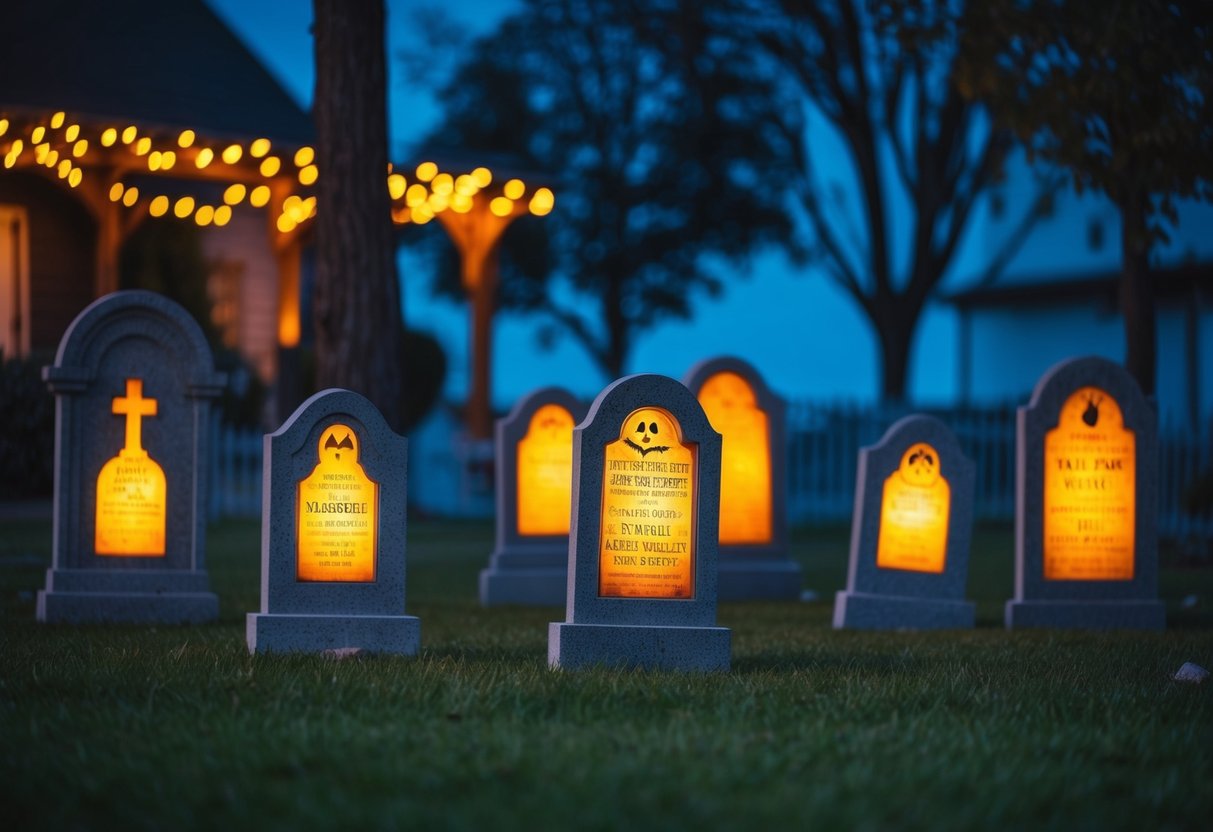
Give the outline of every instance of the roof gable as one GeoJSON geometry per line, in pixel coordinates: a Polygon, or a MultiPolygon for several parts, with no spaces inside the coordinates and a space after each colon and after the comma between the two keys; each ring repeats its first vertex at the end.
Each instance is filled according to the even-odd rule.
{"type": "Polygon", "coordinates": [[[81,115],[135,121],[147,126],[194,129],[218,136],[264,137],[300,145],[314,140],[312,121],[268,71],[201,0],[44,0],[12,4],[4,11],[5,48],[0,50],[0,107],[65,110],[81,115]]]}

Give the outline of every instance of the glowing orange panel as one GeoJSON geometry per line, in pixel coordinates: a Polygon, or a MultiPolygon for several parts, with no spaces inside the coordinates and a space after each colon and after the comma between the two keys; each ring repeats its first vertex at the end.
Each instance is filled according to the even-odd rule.
{"type": "Polygon", "coordinates": [[[526,434],[516,448],[517,486],[517,531],[520,536],[568,535],[570,523],[573,415],[558,404],[546,404],[537,409],[530,420],[526,434]]]}
{"type": "Polygon", "coordinates": [[[105,463],[97,478],[94,551],[97,555],[114,556],[161,557],[165,555],[166,499],[166,480],[163,470],[142,447],[141,430],[143,418],[157,415],[157,399],[142,398],[142,379],[126,379],[126,396],[113,398],[112,413],[125,416],[125,443],[118,455],[105,463]]]}
{"type": "Polygon", "coordinates": [[[319,462],[308,477],[299,482],[297,492],[297,581],[368,582],[374,580],[375,574],[378,484],[368,478],[358,461],[358,440],[355,432],[345,425],[335,424],[323,431],[319,443],[319,462]]]}
{"type": "Polygon", "coordinates": [[[720,527],[719,542],[723,544],[768,544],[772,539],[771,467],[768,416],[758,406],[753,389],[742,376],[728,371],[712,375],[699,390],[698,398],[715,430],[722,434],[720,527]]]}
{"type": "Polygon", "coordinates": [[[1084,387],[1072,394],[1061,408],[1057,427],[1046,434],[1044,451],[1043,532],[1044,577],[1049,580],[1132,580],[1134,576],[1136,457],[1135,434],[1124,427],[1122,413],[1115,399],[1096,387],[1084,387]]]}
{"type": "Polygon", "coordinates": [[[950,485],[942,475],[939,454],[927,443],[915,443],[907,449],[898,468],[886,479],[883,487],[877,553],[877,567],[938,574],[944,572],[950,507],[950,485]]]}
{"type": "Polygon", "coordinates": [[[694,446],[681,444],[681,428],[671,415],[660,408],[642,408],[631,413],[622,424],[619,440],[605,445],[605,457],[599,554],[599,597],[612,597],[688,599],[694,597],[694,509],[696,493],[696,459],[694,446]]]}

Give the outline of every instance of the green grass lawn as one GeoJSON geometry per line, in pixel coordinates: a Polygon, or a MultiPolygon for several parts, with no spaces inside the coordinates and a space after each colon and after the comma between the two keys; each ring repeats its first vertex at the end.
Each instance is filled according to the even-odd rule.
{"type": "Polygon", "coordinates": [[[733,670],[725,675],[547,670],[546,624],[563,618],[563,609],[480,608],[475,578],[492,546],[491,524],[418,522],[409,527],[409,611],[422,619],[422,652],[418,658],[249,657],[244,642],[244,615],[259,604],[259,523],[227,521],[212,527],[209,538],[211,582],[221,601],[219,623],[196,627],[51,626],[34,623],[34,597],[49,563],[50,521],[0,522],[0,823],[6,829],[359,828],[442,829],[946,829],[953,828],[1206,829],[1213,814],[1213,684],[1177,684],[1170,677],[1187,660],[1213,669],[1213,569],[1167,567],[1161,576],[1169,623],[1166,633],[1004,632],[1001,606],[1012,591],[1012,536],[1009,527],[981,528],[975,536],[968,595],[978,601],[978,627],[973,631],[933,633],[835,633],[830,627],[833,593],[845,583],[847,529],[806,529],[796,532],[793,549],[819,599],[811,603],[722,604],[718,621],[733,630],[733,670]]]}

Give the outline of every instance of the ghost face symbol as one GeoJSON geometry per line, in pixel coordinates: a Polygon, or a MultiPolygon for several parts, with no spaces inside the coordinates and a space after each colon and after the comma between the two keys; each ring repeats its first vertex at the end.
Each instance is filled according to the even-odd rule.
{"type": "Polygon", "coordinates": [[[930,445],[923,443],[916,443],[909,448],[904,455],[900,469],[902,477],[909,484],[921,487],[928,487],[934,484],[940,477],[938,454],[930,445]]]}
{"type": "Polygon", "coordinates": [[[650,444],[659,432],[659,428],[656,422],[645,423],[642,419],[638,424],[635,430],[635,439],[640,442],[646,445],[650,444]]]}
{"type": "Polygon", "coordinates": [[[650,452],[663,453],[669,450],[669,442],[674,440],[674,429],[669,417],[662,411],[652,408],[646,408],[632,413],[625,422],[621,438],[624,443],[642,456],[647,456],[650,452]]]}
{"type": "Polygon", "coordinates": [[[319,444],[320,456],[321,461],[333,465],[354,465],[357,461],[358,455],[356,434],[349,427],[338,424],[331,426],[322,432],[319,444]]]}

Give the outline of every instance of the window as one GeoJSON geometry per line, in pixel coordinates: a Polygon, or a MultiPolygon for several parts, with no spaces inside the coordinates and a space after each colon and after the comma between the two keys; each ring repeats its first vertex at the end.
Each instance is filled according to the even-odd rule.
{"type": "Polygon", "coordinates": [[[5,358],[26,356],[30,349],[30,309],[28,243],[28,221],[25,209],[14,205],[0,204],[0,350],[5,358]]]}

